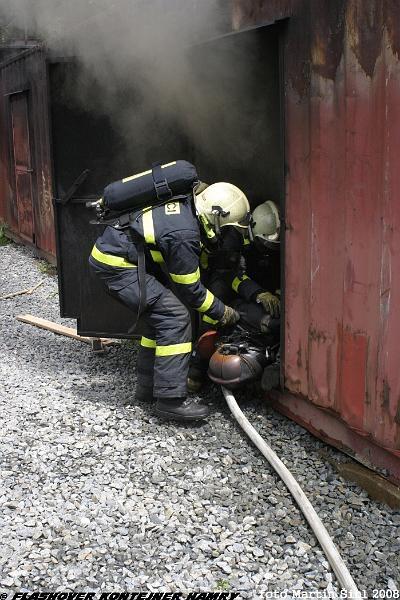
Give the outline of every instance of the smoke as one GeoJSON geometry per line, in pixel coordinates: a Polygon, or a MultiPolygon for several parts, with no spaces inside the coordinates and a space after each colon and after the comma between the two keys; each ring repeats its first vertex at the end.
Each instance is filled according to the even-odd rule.
{"type": "MultiPolygon", "coordinates": [[[[254,194],[264,190],[266,182],[274,197],[278,196],[279,124],[275,42],[261,44],[256,36],[239,35],[242,41],[224,40],[215,44],[206,41],[231,31],[232,0],[0,0],[0,12],[32,37],[37,36],[44,41],[53,57],[72,57],[78,62],[79,69],[75,72],[66,91],[65,104],[77,103],[88,111],[108,116],[113,128],[119,131],[125,141],[125,148],[118,149],[118,164],[129,164],[141,170],[154,160],[182,158],[193,159],[202,178],[229,180],[239,185],[256,187],[254,194]],[[167,137],[186,137],[181,147],[187,149],[187,154],[180,152],[178,141],[169,152],[167,137]],[[143,164],[137,165],[138,146],[144,157],[143,164]]],[[[105,176],[115,177],[116,169],[111,165],[105,176]]],[[[76,165],[75,172],[84,167],[84,161],[79,158],[80,166],[76,165]]]]}
{"type": "Polygon", "coordinates": [[[116,123],[128,138],[137,126],[137,118],[130,124],[129,99],[134,95],[141,105],[142,119],[146,110],[149,115],[152,107],[162,105],[164,112],[172,114],[186,114],[195,86],[188,58],[188,48],[200,40],[220,33],[223,19],[229,11],[229,1],[222,3],[215,0],[0,0],[0,10],[19,27],[33,37],[37,36],[45,42],[53,54],[74,57],[79,61],[80,72],[73,90],[74,97],[87,107],[89,102],[92,108],[116,116],[116,123]]]}

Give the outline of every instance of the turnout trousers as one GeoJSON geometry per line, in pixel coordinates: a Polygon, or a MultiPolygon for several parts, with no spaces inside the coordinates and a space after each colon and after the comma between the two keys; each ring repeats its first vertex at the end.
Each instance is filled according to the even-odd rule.
{"type": "MultiPolygon", "coordinates": [[[[153,393],[153,397],[166,398],[186,397],[187,392],[187,379],[192,343],[191,321],[189,311],[171,291],[162,285],[153,275],[146,273],[146,288],[147,306],[140,318],[140,328],[143,333],[140,343],[137,364],[137,385],[153,393]]],[[[109,294],[116,298],[132,311],[132,320],[136,316],[139,304],[139,289],[137,269],[133,265],[129,268],[112,267],[98,262],[90,256],[89,263],[93,273],[102,280],[109,294]]]]}

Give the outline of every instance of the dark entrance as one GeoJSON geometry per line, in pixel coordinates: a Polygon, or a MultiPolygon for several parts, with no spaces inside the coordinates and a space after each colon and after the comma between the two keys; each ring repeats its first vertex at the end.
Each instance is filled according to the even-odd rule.
{"type": "MultiPolygon", "coordinates": [[[[273,25],[215,39],[191,49],[192,76],[188,82],[188,94],[192,100],[187,106],[185,114],[176,119],[166,114],[160,97],[160,107],[154,106],[153,132],[140,127],[127,150],[108,118],[101,118],[68,102],[63,92],[74,79],[74,66],[63,63],[52,65],[50,73],[50,83],[52,107],[54,161],[57,197],[61,197],[82,169],[91,168],[91,175],[76,197],[66,204],[56,202],[57,246],[61,308],[62,316],[77,318],[79,333],[90,336],[126,337],[133,316],[118,303],[104,293],[99,283],[90,278],[87,261],[92,245],[102,229],[88,224],[93,215],[83,205],[92,196],[99,197],[103,186],[110,181],[147,169],[153,160],[168,162],[183,157],[196,165],[201,179],[206,182],[229,181],[239,186],[246,192],[253,208],[268,198],[281,205],[284,192],[284,161],[283,157],[280,67],[280,26],[273,25]]],[[[132,111],[135,111],[135,98],[132,98],[132,111]]]]}
{"type": "Polygon", "coordinates": [[[283,196],[284,186],[283,133],[280,99],[280,51],[281,25],[271,25],[229,35],[212,40],[193,49],[193,68],[196,74],[196,100],[191,110],[195,140],[193,146],[193,159],[204,181],[229,181],[243,189],[253,207],[266,200],[272,200],[279,204],[283,196]]]}
{"type": "Polygon", "coordinates": [[[12,132],[13,150],[16,198],[16,211],[18,223],[18,232],[21,237],[30,242],[34,242],[33,196],[31,154],[28,111],[28,97],[26,92],[22,92],[10,95],[10,107],[12,126],[12,132]]]}

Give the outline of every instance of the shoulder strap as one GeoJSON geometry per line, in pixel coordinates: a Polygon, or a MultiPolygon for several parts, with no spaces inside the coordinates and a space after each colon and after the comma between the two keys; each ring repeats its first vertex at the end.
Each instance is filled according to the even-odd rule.
{"type": "Polygon", "coordinates": [[[144,249],[144,242],[135,232],[131,227],[128,227],[128,234],[132,241],[136,246],[138,258],[138,275],[139,297],[139,303],[137,312],[133,324],[128,330],[129,335],[134,331],[141,315],[144,311],[147,303],[146,284],[146,269],[144,249]]]}
{"type": "Polygon", "coordinates": [[[165,177],[162,171],[161,162],[156,162],[152,164],[152,175],[154,186],[158,200],[163,201],[171,199],[173,195],[171,190],[165,177]]]}

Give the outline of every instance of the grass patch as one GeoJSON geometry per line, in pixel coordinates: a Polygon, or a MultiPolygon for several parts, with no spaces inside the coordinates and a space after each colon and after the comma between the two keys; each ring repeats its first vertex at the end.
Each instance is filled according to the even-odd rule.
{"type": "Polygon", "coordinates": [[[216,586],[215,587],[217,590],[226,591],[230,589],[230,583],[228,580],[224,579],[220,579],[216,582],[216,586]]]}
{"type": "Polygon", "coordinates": [[[38,270],[43,274],[50,276],[56,276],[57,274],[57,267],[44,260],[39,260],[38,263],[38,270]]]}
{"type": "Polygon", "coordinates": [[[0,225],[0,246],[4,246],[9,244],[13,242],[12,241],[6,234],[6,229],[5,225],[1,224],[0,225]]]}

